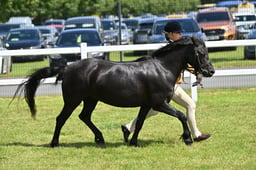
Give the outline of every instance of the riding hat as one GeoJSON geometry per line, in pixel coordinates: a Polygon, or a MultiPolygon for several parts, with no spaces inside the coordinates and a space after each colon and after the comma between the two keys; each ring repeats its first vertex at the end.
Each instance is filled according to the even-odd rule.
{"type": "Polygon", "coordinates": [[[179,22],[175,21],[170,21],[172,22],[169,22],[165,25],[164,30],[166,32],[183,32],[184,31],[181,26],[179,22]]]}

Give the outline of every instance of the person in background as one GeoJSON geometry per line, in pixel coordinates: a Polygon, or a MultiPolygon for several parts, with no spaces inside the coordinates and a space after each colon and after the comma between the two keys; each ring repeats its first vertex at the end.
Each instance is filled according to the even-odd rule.
{"type": "MultiPolygon", "coordinates": [[[[174,102],[180,105],[185,108],[186,108],[186,112],[187,118],[191,132],[192,136],[194,139],[194,141],[198,141],[197,142],[208,139],[211,135],[212,134],[205,134],[200,132],[197,126],[195,117],[196,105],[195,103],[189,95],[183,90],[179,84],[183,83],[182,82],[182,72],[181,74],[177,80],[174,89],[174,93],[172,99],[174,102]]],[[[180,22],[172,21],[165,25],[164,30],[165,36],[169,44],[170,43],[171,43],[178,40],[182,38],[182,34],[183,30],[179,23],[180,22]]],[[[124,141],[128,143],[128,138],[130,134],[130,133],[134,132],[137,119],[136,117],[134,120],[133,120],[129,123],[125,125],[121,125],[121,128],[123,133],[124,141]]],[[[146,117],[147,118],[155,115],[159,113],[151,108],[146,117]]],[[[186,69],[194,74],[194,70],[191,66],[186,69]]],[[[202,78],[202,76],[197,76],[198,81],[200,82],[202,78]]]]}

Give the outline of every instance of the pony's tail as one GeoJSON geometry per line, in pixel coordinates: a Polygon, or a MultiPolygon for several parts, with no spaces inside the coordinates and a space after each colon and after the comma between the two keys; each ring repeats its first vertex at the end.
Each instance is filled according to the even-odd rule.
{"type": "Polygon", "coordinates": [[[24,96],[27,103],[30,109],[31,115],[34,119],[35,118],[36,112],[35,102],[34,97],[37,89],[40,84],[40,82],[42,79],[50,77],[55,76],[57,75],[56,84],[58,80],[62,80],[63,76],[64,68],[66,67],[46,67],[36,71],[29,76],[28,75],[28,80],[19,85],[15,93],[14,98],[23,86],[24,88],[24,96]]]}

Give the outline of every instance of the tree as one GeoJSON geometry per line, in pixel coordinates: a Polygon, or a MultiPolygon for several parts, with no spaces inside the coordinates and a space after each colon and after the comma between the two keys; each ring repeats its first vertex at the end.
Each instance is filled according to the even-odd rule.
{"type": "Polygon", "coordinates": [[[49,0],[45,1],[39,0],[0,0],[0,10],[5,12],[1,12],[0,21],[5,22],[12,16],[29,16],[35,20],[33,20],[35,24],[41,24],[45,20],[51,18],[61,18],[65,19],[71,17],[77,16],[96,15],[102,16],[109,15],[117,15],[117,3],[121,1],[122,7],[122,13],[125,18],[130,14],[136,16],[144,13],[161,14],[169,14],[179,12],[186,12],[192,10],[196,10],[196,5],[200,4],[200,0],[141,0],[82,0],[49,0]]]}

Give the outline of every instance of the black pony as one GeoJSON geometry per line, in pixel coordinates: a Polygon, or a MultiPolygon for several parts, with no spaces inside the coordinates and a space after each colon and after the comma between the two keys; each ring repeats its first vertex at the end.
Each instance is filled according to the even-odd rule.
{"type": "Polygon", "coordinates": [[[175,117],[181,121],[184,131],[182,135],[183,141],[188,145],[192,144],[191,135],[187,124],[185,115],[168,104],[172,97],[174,87],[176,80],[180,74],[189,64],[195,68],[196,73],[200,73],[207,77],[214,75],[214,69],[208,57],[208,53],[204,42],[194,37],[183,37],[182,39],[158,49],[152,56],[140,61],[119,63],[97,59],[85,59],[63,67],[48,67],[40,69],[29,76],[28,80],[19,86],[15,94],[25,85],[24,92],[26,101],[29,106],[33,117],[36,113],[34,97],[41,80],[48,77],[57,76],[57,80],[62,80],[62,90],[64,103],[64,107],[56,120],[56,125],[54,135],[50,145],[54,147],[59,145],[59,137],[61,129],[76,107],[83,101],[84,106],[79,117],[92,131],[95,136],[95,142],[101,146],[105,143],[102,133],[94,124],[91,120],[91,115],[98,101],[101,101],[108,104],[119,107],[140,107],[135,131],[129,144],[137,147],[137,138],[140,130],[144,122],[146,115],[151,108],[157,111],[162,112],[175,117]]]}

